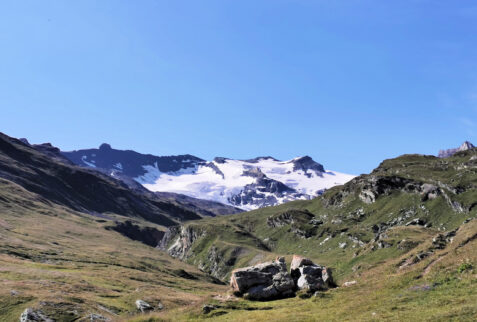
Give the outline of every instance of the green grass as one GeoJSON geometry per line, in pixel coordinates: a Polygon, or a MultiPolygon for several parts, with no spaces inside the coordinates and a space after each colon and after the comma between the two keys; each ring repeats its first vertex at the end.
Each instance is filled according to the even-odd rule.
{"type": "MultiPolygon", "coordinates": [[[[477,320],[477,281],[475,269],[477,262],[477,219],[462,225],[465,219],[477,217],[477,165],[471,158],[477,149],[447,159],[410,155],[385,161],[369,176],[363,176],[344,186],[332,188],[321,197],[310,201],[298,201],[236,215],[204,219],[184,224],[200,236],[192,245],[182,263],[155,249],[129,239],[105,228],[112,225],[112,221],[93,217],[48,203],[37,196],[5,180],[0,180],[0,278],[4,287],[0,291],[0,315],[5,321],[16,320],[26,307],[38,307],[59,321],[69,321],[86,316],[90,312],[98,313],[118,321],[204,320],[249,321],[261,320],[294,321],[320,320],[333,321],[360,320],[422,321],[477,320]],[[305,255],[319,264],[331,267],[337,284],[353,280],[359,283],[350,287],[341,287],[311,298],[294,298],[270,302],[250,302],[228,296],[228,287],[211,283],[212,279],[205,271],[227,282],[232,269],[284,256],[289,264],[293,254],[305,255]],[[432,200],[423,201],[417,192],[394,190],[380,194],[374,203],[367,204],[360,200],[359,195],[364,186],[375,177],[404,177],[418,183],[429,183],[440,187],[444,193],[432,200]],[[445,249],[433,251],[427,258],[406,267],[403,263],[432,248],[432,238],[437,234],[459,228],[457,235],[445,249]],[[136,313],[134,301],[140,298],[154,305],[161,301],[165,307],[163,311],[145,315],[136,313]],[[275,227],[267,222],[292,212],[294,222],[275,227]],[[379,242],[373,230],[400,217],[401,221],[381,235],[379,242]],[[413,218],[420,218],[433,226],[427,228],[402,225],[413,218]],[[221,307],[208,314],[201,314],[201,305],[211,303],[221,307]],[[315,227],[309,223],[308,214],[302,211],[308,211],[323,223],[315,227]],[[310,238],[303,238],[297,231],[304,232],[310,238]],[[354,243],[350,238],[357,238],[361,243],[354,243]],[[18,291],[18,295],[11,295],[10,290],[18,291]],[[456,204],[464,210],[456,210],[456,204]]],[[[136,218],[135,224],[160,229],[164,228],[136,218]]],[[[125,220],[120,215],[108,214],[113,220],[125,220]]]]}
{"type": "MultiPolygon", "coordinates": [[[[85,316],[91,312],[103,315],[115,320],[137,313],[134,302],[138,299],[142,299],[152,304],[157,304],[160,300],[166,309],[189,306],[202,301],[203,297],[225,291],[226,287],[211,283],[211,279],[196,268],[180,262],[153,248],[131,240],[115,232],[104,229],[112,222],[97,221],[97,218],[61,207],[41,202],[35,195],[28,192],[17,185],[0,179],[0,196],[3,200],[0,204],[0,280],[2,284],[0,291],[0,316],[2,321],[16,321],[24,309],[28,307],[39,308],[56,321],[72,321],[85,316]],[[194,278],[183,278],[176,273],[181,269],[194,278]],[[17,295],[12,295],[11,291],[15,291],[17,295]]],[[[115,220],[122,219],[116,215],[115,220]]]]}

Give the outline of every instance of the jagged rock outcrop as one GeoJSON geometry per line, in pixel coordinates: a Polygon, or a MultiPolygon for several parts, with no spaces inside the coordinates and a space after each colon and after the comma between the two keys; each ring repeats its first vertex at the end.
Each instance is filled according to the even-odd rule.
{"type": "Polygon", "coordinates": [[[286,202],[300,199],[305,200],[311,199],[309,195],[303,194],[279,181],[269,178],[258,169],[251,169],[244,171],[242,175],[251,177],[257,179],[253,183],[245,185],[239,193],[231,196],[228,201],[232,204],[241,207],[245,207],[253,205],[257,205],[260,207],[272,206],[286,202]]]}
{"type": "Polygon", "coordinates": [[[21,315],[20,318],[20,322],[53,322],[55,321],[46,316],[43,312],[39,310],[35,310],[31,308],[27,308],[21,315]]]}
{"type": "Polygon", "coordinates": [[[313,214],[306,210],[289,210],[283,212],[272,215],[267,218],[267,224],[269,227],[276,228],[282,227],[288,225],[290,226],[290,231],[302,238],[308,238],[314,236],[319,225],[323,224],[323,221],[315,219],[313,214]]]}
{"type": "Polygon", "coordinates": [[[178,258],[182,260],[186,259],[188,253],[194,242],[205,234],[205,232],[203,232],[199,229],[195,229],[191,226],[173,226],[168,229],[162,239],[159,243],[157,247],[162,250],[167,251],[172,257],[178,258]],[[174,241],[171,246],[172,239],[174,241]]]}
{"type": "Polygon", "coordinates": [[[460,147],[451,149],[444,150],[440,150],[438,156],[440,158],[444,158],[449,157],[453,155],[458,152],[469,150],[476,147],[473,144],[468,141],[465,141],[460,147]]]}
{"type": "Polygon", "coordinates": [[[269,300],[292,296],[294,292],[295,285],[290,275],[287,271],[286,263],[282,256],[274,261],[259,264],[254,266],[237,269],[232,272],[231,277],[230,284],[235,294],[244,296],[246,298],[252,300],[269,300]]]}
{"type": "Polygon", "coordinates": [[[306,290],[310,292],[313,292],[321,290],[325,290],[330,288],[335,287],[332,277],[331,270],[323,266],[318,265],[314,263],[309,259],[298,255],[294,255],[292,260],[291,267],[291,275],[295,283],[297,289],[302,290],[306,290]]]}

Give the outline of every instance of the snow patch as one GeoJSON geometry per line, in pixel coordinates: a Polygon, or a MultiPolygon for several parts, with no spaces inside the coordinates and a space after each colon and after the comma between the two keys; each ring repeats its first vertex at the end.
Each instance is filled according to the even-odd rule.
{"type": "Polygon", "coordinates": [[[81,158],[82,162],[88,166],[91,167],[96,168],[96,165],[93,163],[94,161],[89,162],[86,160],[87,158],[86,154],[85,156],[84,154],[81,158]]]}

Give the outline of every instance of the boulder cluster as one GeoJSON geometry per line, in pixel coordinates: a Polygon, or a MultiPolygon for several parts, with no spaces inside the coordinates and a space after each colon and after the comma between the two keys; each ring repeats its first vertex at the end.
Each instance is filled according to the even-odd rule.
{"type": "Polygon", "coordinates": [[[248,267],[237,269],[232,272],[231,277],[230,284],[235,294],[251,300],[269,300],[293,296],[297,290],[305,290],[309,292],[314,292],[327,289],[335,286],[332,277],[331,272],[328,268],[315,264],[309,259],[300,256],[294,255],[292,261],[290,274],[287,270],[287,266],[283,257],[280,257],[271,262],[267,262],[248,267]]]}

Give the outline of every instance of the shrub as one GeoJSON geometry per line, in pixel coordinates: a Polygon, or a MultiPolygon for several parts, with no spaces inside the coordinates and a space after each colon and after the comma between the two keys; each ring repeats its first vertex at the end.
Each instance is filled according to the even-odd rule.
{"type": "Polygon", "coordinates": [[[463,273],[464,272],[472,269],[473,267],[473,265],[472,264],[468,262],[465,262],[463,263],[459,266],[457,270],[459,273],[463,273]]]}

